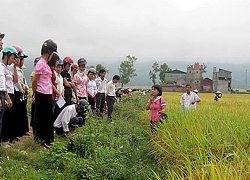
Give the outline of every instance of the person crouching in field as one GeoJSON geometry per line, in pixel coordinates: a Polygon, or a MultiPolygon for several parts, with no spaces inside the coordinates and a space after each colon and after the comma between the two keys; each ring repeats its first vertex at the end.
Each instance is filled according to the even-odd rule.
{"type": "Polygon", "coordinates": [[[200,102],[201,101],[199,97],[196,93],[192,92],[191,91],[192,88],[190,84],[187,84],[186,87],[186,93],[184,93],[181,97],[180,102],[182,106],[183,110],[186,109],[191,109],[195,110],[196,108],[196,102],[200,102]]]}
{"type": "Polygon", "coordinates": [[[79,100],[78,104],[76,104],[70,105],[65,107],[58,116],[55,122],[54,123],[54,127],[57,134],[60,135],[66,134],[67,135],[71,135],[75,129],[76,126],[80,126],[85,125],[85,120],[82,115],[83,114],[85,113],[86,107],[88,103],[85,99],[81,99],[83,100],[79,100]]]}
{"type": "Polygon", "coordinates": [[[150,110],[151,111],[150,118],[150,124],[152,133],[154,130],[155,132],[155,125],[156,127],[158,122],[159,123],[160,122],[160,118],[161,114],[164,114],[166,110],[166,102],[164,98],[162,96],[162,87],[159,85],[153,85],[151,89],[151,96],[146,105],[146,110],[150,110]]]}

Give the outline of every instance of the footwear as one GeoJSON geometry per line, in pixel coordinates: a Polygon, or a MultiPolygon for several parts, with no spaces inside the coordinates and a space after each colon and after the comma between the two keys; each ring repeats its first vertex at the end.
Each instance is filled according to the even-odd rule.
{"type": "Polygon", "coordinates": [[[40,145],[39,148],[41,150],[47,150],[48,148],[47,149],[44,145],[40,145]]]}
{"type": "Polygon", "coordinates": [[[109,115],[108,119],[111,123],[112,121],[112,117],[110,116],[109,115]]]}
{"type": "Polygon", "coordinates": [[[2,142],[2,146],[3,148],[7,148],[12,147],[7,143],[9,142],[2,142]]]}
{"type": "Polygon", "coordinates": [[[46,144],[43,144],[44,147],[48,149],[51,147],[45,143],[46,144]]]}

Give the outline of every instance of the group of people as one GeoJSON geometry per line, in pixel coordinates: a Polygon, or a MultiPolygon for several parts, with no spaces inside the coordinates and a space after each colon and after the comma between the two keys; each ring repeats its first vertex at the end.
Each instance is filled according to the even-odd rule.
{"type": "MultiPolygon", "coordinates": [[[[70,135],[73,131],[75,126],[81,126],[85,124],[85,116],[86,108],[89,104],[92,110],[95,110],[98,116],[102,116],[105,102],[107,100],[108,112],[108,118],[112,123],[112,114],[116,95],[115,86],[120,79],[119,75],[114,75],[112,80],[108,82],[105,77],[106,73],[105,69],[101,69],[98,73],[99,77],[95,79],[96,69],[90,68],[85,75],[87,61],[83,58],[78,59],[77,63],[74,63],[73,59],[68,56],[62,59],[58,56],[57,49],[57,45],[53,40],[49,39],[42,44],[41,51],[41,56],[34,59],[34,71],[30,74],[33,92],[32,96],[31,119],[30,126],[32,127],[35,141],[39,143],[41,149],[47,149],[54,140],[54,131],[59,134],[66,134],[70,135]]],[[[0,50],[3,50],[2,64],[0,67],[0,127],[1,141],[7,144],[26,134],[29,130],[27,111],[26,107],[27,103],[27,96],[29,92],[29,88],[22,69],[24,63],[24,59],[28,57],[20,46],[17,45],[7,46],[3,49],[3,39],[5,35],[0,32],[0,50]]]]}
{"type": "MultiPolygon", "coordinates": [[[[162,96],[162,87],[159,85],[153,85],[151,88],[151,95],[146,105],[146,110],[150,110],[151,114],[150,115],[150,121],[151,131],[155,131],[156,128],[154,127],[158,126],[159,121],[160,122],[162,123],[162,117],[167,117],[166,113],[165,115],[166,109],[166,102],[164,98],[162,96]]],[[[186,109],[190,109],[195,110],[196,108],[196,103],[201,101],[201,100],[197,94],[197,93],[192,91],[191,92],[192,88],[190,84],[187,84],[186,87],[186,92],[182,95],[180,101],[183,112],[186,109]]]]}

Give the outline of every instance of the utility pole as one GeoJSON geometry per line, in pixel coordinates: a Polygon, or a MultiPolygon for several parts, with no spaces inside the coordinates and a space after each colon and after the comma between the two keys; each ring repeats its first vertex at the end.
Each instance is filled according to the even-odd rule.
{"type": "Polygon", "coordinates": [[[248,85],[247,82],[248,84],[247,77],[247,68],[246,70],[245,78],[246,82],[246,89],[248,89],[248,85]]]}

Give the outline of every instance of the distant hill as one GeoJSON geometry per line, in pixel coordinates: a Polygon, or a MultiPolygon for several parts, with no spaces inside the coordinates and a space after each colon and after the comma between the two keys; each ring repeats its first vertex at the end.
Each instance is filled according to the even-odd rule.
{"type": "MultiPolygon", "coordinates": [[[[248,78],[247,84],[249,89],[250,85],[250,78],[249,74],[250,68],[250,63],[241,63],[237,64],[231,63],[227,63],[215,62],[217,63],[209,62],[204,62],[195,60],[190,62],[182,61],[165,60],[164,59],[152,58],[152,61],[149,60],[149,58],[141,58],[136,61],[134,65],[135,65],[137,76],[130,81],[129,84],[125,85],[127,87],[131,86],[136,87],[148,87],[152,86],[152,82],[149,78],[149,72],[152,68],[152,64],[156,61],[160,64],[166,63],[171,69],[178,69],[183,71],[187,71],[186,70],[187,65],[192,64],[196,62],[201,62],[199,63],[207,65],[207,73],[203,73],[203,78],[208,77],[212,79],[213,66],[217,66],[217,70],[220,68],[228,70],[232,72],[232,87],[240,89],[246,89],[246,69],[248,68],[248,78]]],[[[126,58],[93,58],[93,60],[88,60],[88,66],[91,65],[101,64],[109,70],[109,74],[106,75],[107,79],[111,79],[114,74],[118,74],[118,68],[120,64],[126,58]]],[[[29,76],[33,69],[33,59],[26,59],[25,62],[26,69],[23,70],[26,76],[28,83],[31,84],[29,76]]],[[[156,81],[159,82],[159,79],[156,81]]],[[[120,84],[117,85],[120,86],[120,84]]]]}

